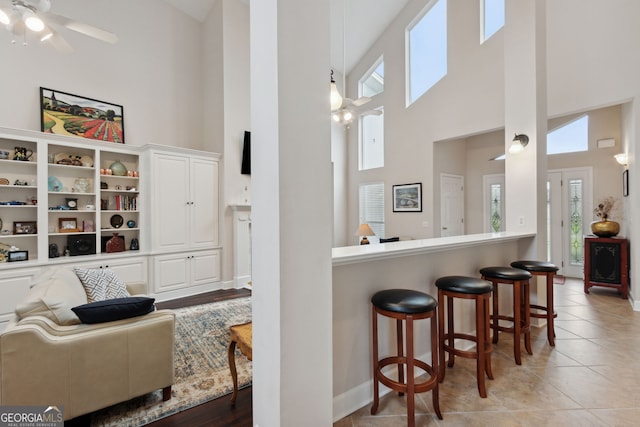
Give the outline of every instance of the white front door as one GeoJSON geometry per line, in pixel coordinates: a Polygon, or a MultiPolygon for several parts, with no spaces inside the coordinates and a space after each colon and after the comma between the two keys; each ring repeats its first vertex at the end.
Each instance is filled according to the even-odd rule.
{"type": "Polygon", "coordinates": [[[464,180],[462,176],[446,174],[441,174],[440,178],[441,186],[441,237],[455,236],[464,234],[464,180]]]}
{"type": "Polygon", "coordinates": [[[559,273],[569,277],[583,278],[584,253],[583,249],[584,241],[583,236],[590,233],[589,225],[592,218],[592,197],[591,168],[573,168],[571,169],[554,170],[548,172],[547,196],[547,208],[548,218],[547,222],[548,244],[547,252],[549,260],[560,267],[559,273]]]}

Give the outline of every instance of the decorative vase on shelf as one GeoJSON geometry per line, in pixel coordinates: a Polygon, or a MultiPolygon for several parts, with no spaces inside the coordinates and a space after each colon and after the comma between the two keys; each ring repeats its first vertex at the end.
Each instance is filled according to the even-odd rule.
{"type": "Polygon", "coordinates": [[[113,175],[118,176],[126,176],[127,174],[127,169],[125,165],[118,160],[116,162],[112,163],[110,167],[108,168],[111,170],[113,175]]]}
{"type": "Polygon", "coordinates": [[[599,221],[595,221],[591,223],[591,230],[593,234],[599,237],[613,237],[617,235],[620,230],[620,226],[618,222],[608,220],[605,218],[599,221]]]}
{"type": "Polygon", "coordinates": [[[106,242],[106,252],[109,253],[121,252],[125,250],[125,243],[124,238],[117,233],[113,233],[113,237],[106,242]]]}
{"type": "Polygon", "coordinates": [[[131,241],[130,246],[130,250],[134,251],[135,250],[139,250],[139,242],[137,238],[132,238],[131,241]]]}

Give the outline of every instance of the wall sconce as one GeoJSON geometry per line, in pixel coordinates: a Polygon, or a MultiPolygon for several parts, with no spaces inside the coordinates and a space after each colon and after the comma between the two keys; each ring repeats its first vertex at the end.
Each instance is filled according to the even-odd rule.
{"type": "Polygon", "coordinates": [[[527,145],[529,141],[529,137],[527,135],[523,134],[515,134],[513,141],[509,149],[509,153],[514,154],[516,154],[522,152],[527,145]]]}
{"type": "Polygon", "coordinates": [[[359,227],[355,234],[357,236],[363,236],[361,242],[360,240],[360,245],[365,245],[370,243],[367,238],[367,236],[374,236],[375,234],[368,224],[364,223],[359,225],[359,227]]]}
{"type": "Polygon", "coordinates": [[[625,168],[628,164],[628,157],[627,153],[619,153],[614,156],[615,160],[621,165],[625,166],[625,168]]]}

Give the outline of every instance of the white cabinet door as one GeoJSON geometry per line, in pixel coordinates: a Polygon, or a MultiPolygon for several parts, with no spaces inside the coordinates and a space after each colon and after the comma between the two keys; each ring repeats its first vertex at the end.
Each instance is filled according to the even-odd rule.
{"type": "MultiPolygon", "coordinates": [[[[154,267],[154,290],[159,293],[194,287],[210,285],[220,281],[220,250],[211,250],[209,251],[185,252],[185,253],[161,255],[155,256],[153,261],[154,267]]],[[[188,290],[184,295],[189,294],[188,290]]]]}
{"type": "Polygon", "coordinates": [[[220,255],[219,251],[201,251],[193,254],[191,260],[191,281],[193,285],[198,285],[209,284],[220,281],[220,255]]]}
{"type": "Polygon", "coordinates": [[[218,244],[218,163],[207,159],[192,159],[190,164],[191,190],[191,236],[191,247],[196,248],[215,246],[218,244]]]}
{"type": "Polygon", "coordinates": [[[218,245],[219,228],[218,223],[218,160],[171,153],[154,153],[152,165],[153,171],[152,211],[151,216],[154,223],[152,239],[152,245],[154,249],[162,252],[209,248],[218,245]]]}
{"type": "Polygon", "coordinates": [[[117,276],[127,283],[134,282],[148,282],[148,276],[147,259],[144,257],[137,257],[133,258],[121,258],[109,260],[102,259],[99,261],[95,261],[79,263],[75,263],[67,268],[71,269],[75,267],[94,269],[99,268],[109,268],[115,272],[117,276]]]}
{"type": "Polygon", "coordinates": [[[189,173],[189,157],[155,153],[153,161],[153,191],[152,195],[153,201],[153,210],[151,214],[154,224],[152,239],[155,248],[162,250],[180,250],[189,248],[189,214],[190,210],[189,173]]]}
{"type": "Polygon", "coordinates": [[[154,257],[154,292],[161,292],[179,289],[189,286],[190,270],[189,268],[190,264],[189,254],[182,253],[178,254],[162,255],[154,257]]]}

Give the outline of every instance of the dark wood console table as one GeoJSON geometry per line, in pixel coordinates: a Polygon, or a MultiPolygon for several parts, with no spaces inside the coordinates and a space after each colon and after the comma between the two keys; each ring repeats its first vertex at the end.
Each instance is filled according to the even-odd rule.
{"type": "Polygon", "coordinates": [[[628,248],[629,244],[627,239],[614,237],[612,238],[604,238],[593,236],[585,236],[584,241],[584,292],[588,294],[591,286],[600,286],[614,288],[618,289],[622,294],[622,298],[627,299],[629,292],[629,270],[628,265],[629,253],[628,248]]]}

